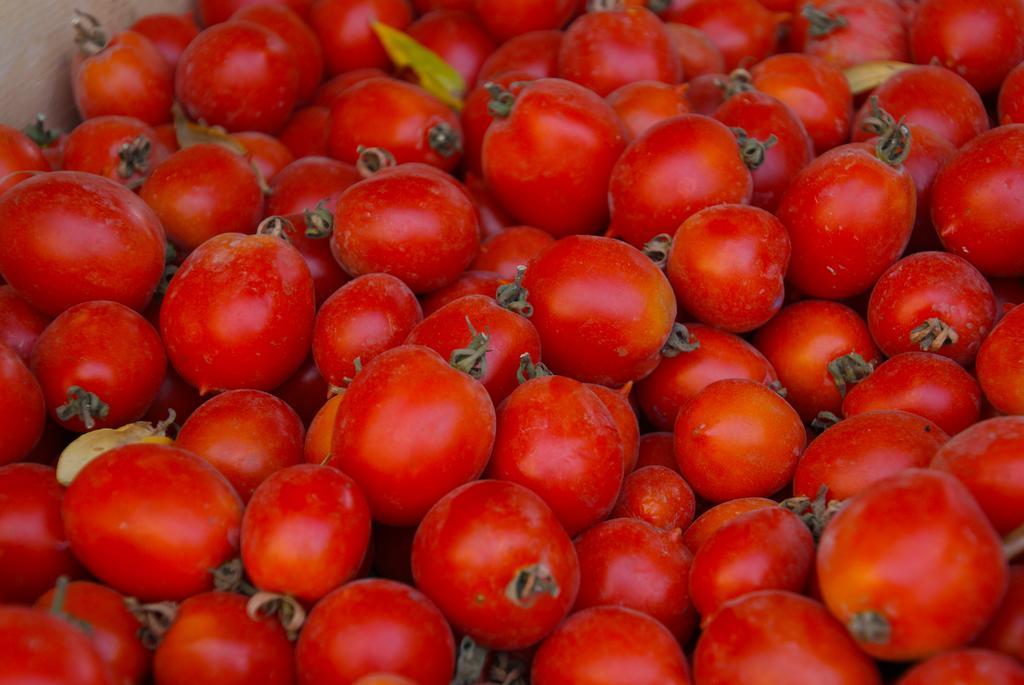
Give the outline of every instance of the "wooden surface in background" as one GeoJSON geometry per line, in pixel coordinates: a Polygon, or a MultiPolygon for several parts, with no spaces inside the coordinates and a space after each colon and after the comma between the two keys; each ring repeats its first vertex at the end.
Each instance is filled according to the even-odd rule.
{"type": "Polygon", "coordinates": [[[74,49],[74,33],[70,23],[76,8],[96,16],[110,33],[126,28],[142,15],[157,12],[185,12],[192,8],[193,0],[0,0],[0,122],[20,128],[32,121],[37,113],[45,113],[49,125],[66,129],[77,120],[70,88],[70,62],[74,49]]]}

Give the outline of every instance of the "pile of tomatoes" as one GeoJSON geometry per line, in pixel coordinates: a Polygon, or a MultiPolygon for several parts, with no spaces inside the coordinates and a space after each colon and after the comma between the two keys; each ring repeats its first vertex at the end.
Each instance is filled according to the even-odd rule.
{"type": "Polygon", "coordinates": [[[71,88],[82,122],[70,131],[0,126],[0,685],[688,685],[1022,685],[1024,677],[1024,520],[1024,0],[592,0],[215,0],[198,0],[194,15],[152,14],[119,33],[78,12],[71,88]]]}

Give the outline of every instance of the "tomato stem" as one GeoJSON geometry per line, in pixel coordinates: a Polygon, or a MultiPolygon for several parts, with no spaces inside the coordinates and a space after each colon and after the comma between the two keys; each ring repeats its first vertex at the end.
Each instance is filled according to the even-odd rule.
{"type": "Polygon", "coordinates": [[[68,586],[70,581],[67,576],[63,575],[57,578],[52,601],[49,610],[51,614],[68,622],[87,633],[91,634],[93,631],[91,624],[69,613],[65,608],[68,586]]]}
{"type": "Polygon", "coordinates": [[[850,632],[858,641],[870,644],[887,644],[891,637],[891,625],[885,616],[873,609],[853,614],[847,623],[847,627],[850,632]]]}
{"type": "Polygon", "coordinates": [[[778,142],[778,138],[773,134],[763,141],[757,139],[749,136],[745,130],[734,126],[731,130],[736,137],[741,158],[746,166],[752,171],[756,170],[764,163],[767,150],[778,142]]]}
{"type": "Polygon", "coordinates": [[[460,134],[449,124],[445,122],[441,122],[430,128],[428,132],[428,143],[430,148],[446,159],[450,158],[462,152],[462,140],[460,134]]]}
{"type": "Polygon", "coordinates": [[[672,330],[665,344],[662,349],[662,355],[671,358],[677,356],[681,353],[694,351],[700,347],[699,341],[691,335],[685,325],[677,322],[673,326],[672,330]]]}
{"type": "Polygon", "coordinates": [[[520,364],[517,373],[517,379],[520,385],[535,378],[553,375],[551,371],[541,362],[534,364],[531,355],[527,352],[520,355],[520,364]]]}
{"type": "Polygon", "coordinates": [[[649,258],[660,268],[664,268],[672,245],[672,236],[666,233],[662,233],[654,237],[643,246],[642,252],[649,258]]]}
{"type": "Polygon", "coordinates": [[[822,38],[827,36],[833,32],[848,25],[847,19],[841,15],[833,15],[807,2],[803,8],[801,14],[809,22],[808,33],[812,38],[822,38]]]}
{"type": "Polygon", "coordinates": [[[257,621],[272,616],[276,615],[281,623],[289,639],[293,641],[297,638],[300,630],[306,619],[306,611],[299,602],[290,596],[258,590],[250,599],[247,605],[247,613],[250,618],[257,621]]]}
{"type": "Polygon", "coordinates": [[[959,339],[958,333],[948,324],[936,317],[928,319],[923,323],[912,330],[909,336],[911,342],[919,344],[921,351],[937,352],[945,345],[952,345],[957,343],[959,339]]]}
{"type": "Polygon", "coordinates": [[[450,685],[476,685],[484,679],[484,673],[490,652],[487,648],[479,645],[468,636],[464,636],[460,643],[456,663],[456,673],[450,685]]]}
{"type": "Polygon", "coordinates": [[[780,397],[785,398],[788,396],[788,390],[783,386],[779,380],[775,380],[768,384],[768,387],[778,394],[780,397]]]}
{"type": "Polygon", "coordinates": [[[667,10],[671,5],[671,0],[648,0],[646,4],[647,5],[647,9],[654,13],[659,14],[667,10]]]}
{"type": "Polygon", "coordinates": [[[150,140],[144,135],[140,135],[132,140],[122,145],[118,153],[119,162],[117,168],[118,175],[125,180],[136,174],[143,175],[147,172],[152,145],[150,140]]]}
{"type": "Polygon", "coordinates": [[[516,272],[516,276],[513,283],[507,283],[498,287],[495,297],[498,304],[504,308],[517,313],[527,318],[532,316],[534,310],[528,299],[529,291],[521,285],[526,272],[526,265],[518,265],[516,272]]]}
{"type": "Polygon", "coordinates": [[[97,18],[78,9],[74,10],[75,15],[72,19],[72,26],[76,33],[75,42],[86,55],[95,55],[104,49],[109,42],[106,34],[97,18]]]}
{"type": "Polygon", "coordinates": [[[873,364],[864,360],[862,356],[855,352],[851,353],[838,357],[829,362],[827,368],[842,398],[845,398],[849,384],[854,384],[862,380],[875,370],[873,364]]]}
{"type": "Polygon", "coordinates": [[[732,71],[729,75],[727,79],[716,79],[715,83],[722,91],[724,99],[728,99],[743,92],[748,92],[756,90],[753,84],[751,73],[744,69],[740,68],[732,71]]]}
{"type": "Polygon", "coordinates": [[[625,8],[625,4],[624,0],[588,0],[586,8],[588,12],[608,12],[623,11],[625,8]]]}
{"type": "Polygon", "coordinates": [[[58,129],[48,129],[45,123],[46,115],[39,113],[33,123],[23,128],[23,132],[38,145],[45,148],[51,146],[60,136],[62,132],[58,129]]]}
{"type": "Polygon", "coordinates": [[[781,502],[780,506],[796,514],[809,529],[816,543],[817,543],[829,522],[841,509],[843,502],[838,500],[828,501],[827,497],[828,487],[822,484],[813,500],[805,496],[791,497],[781,502]]]}
{"type": "Polygon", "coordinates": [[[95,425],[97,417],[103,419],[109,415],[109,405],[103,401],[95,394],[76,385],[68,387],[67,394],[67,401],[56,409],[57,417],[64,422],[76,417],[80,418],[85,428],[91,430],[95,425]]]}
{"type": "Polygon", "coordinates": [[[552,597],[557,597],[560,593],[560,589],[547,565],[541,562],[520,569],[506,587],[505,596],[517,606],[528,608],[534,605],[540,595],[546,594],[552,597]]]}
{"type": "Polygon", "coordinates": [[[371,147],[359,146],[357,150],[358,156],[356,166],[357,170],[363,178],[367,178],[381,169],[396,166],[396,161],[393,155],[385,149],[380,147],[371,147]]]}
{"type": "Polygon", "coordinates": [[[256,230],[256,234],[278,238],[288,243],[291,242],[287,234],[287,228],[294,230],[294,226],[289,220],[282,216],[270,216],[261,221],[256,230]]]}
{"type": "Polygon", "coordinates": [[[497,118],[507,118],[510,114],[515,101],[515,97],[511,92],[492,82],[487,82],[484,87],[492,98],[488,104],[488,111],[491,116],[497,118]]]}
{"type": "Polygon", "coordinates": [[[332,234],[334,225],[334,217],[331,211],[326,208],[326,202],[322,199],[313,210],[308,209],[304,211],[305,231],[305,237],[313,239],[321,239],[329,237],[332,234]]]}
{"type": "Polygon", "coordinates": [[[811,422],[811,427],[820,433],[835,425],[841,421],[840,417],[831,412],[825,411],[821,411],[811,422]]]}
{"type": "Polygon", "coordinates": [[[237,558],[224,563],[219,567],[210,571],[214,579],[214,586],[217,590],[251,596],[256,593],[256,589],[247,581],[241,559],[237,558]]]}
{"type": "Polygon", "coordinates": [[[139,622],[142,626],[139,631],[139,639],[147,649],[155,649],[175,619],[177,612],[177,604],[169,601],[147,604],[143,604],[134,598],[126,598],[125,603],[127,608],[139,622]]]}
{"type": "Polygon", "coordinates": [[[471,335],[470,343],[465,347],[453,350],[450,356],[449,362],[452,367],[469,375],[478,380],[482,379],[486,372],[486,355],[489,350],[487,346],[489,338],[487,334],[476,331],[468,316],[465,319],[471,335]]]}

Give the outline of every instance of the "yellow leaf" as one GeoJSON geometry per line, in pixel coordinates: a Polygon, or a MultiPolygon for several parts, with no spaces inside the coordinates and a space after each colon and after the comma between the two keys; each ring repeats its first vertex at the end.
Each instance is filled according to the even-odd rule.
{"type": "Polygon", "coordinates": [[[395,66],[400,69],[408,67],[416,74],[422,87],[443,102],[457,110],[461,109],[463,104],[462,100],[466,87],[465,81],[460,74],[436,53],[427,48],[405,33],[375,20],[372,27],[395,66]]]}
{"type": "Polygon", "coordinates": [[[892,75],[915,65],[896,61],[873,61],[855,65],[844,70],[844,74],[854,95],[858,95],[873,90],[884,82],[892,75]]]}

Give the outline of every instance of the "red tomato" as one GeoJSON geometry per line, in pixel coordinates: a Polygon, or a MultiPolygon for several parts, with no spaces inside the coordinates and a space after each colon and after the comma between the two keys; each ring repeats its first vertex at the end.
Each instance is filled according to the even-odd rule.
{"type": "Polygon", "coordinates": [[[897,685],[956,685],[960,683],[970,683],[974,685],[1024,685],[1024,667],[1012,658],[995,652],[979,649],[964,649],[946,653],[929,659],[910,669],[897,681],[897,685]]]}
{"type": "Polygon", "coordinates": [[[711,538],[717,530],[736,518],[746,513],[760,509],[777,507],[778,503],[769,499],[758,497],[749,497],[730,500],[712,507],[698,517],[685,532],[683,542],[692,553],[696,554],[707,540],[711,538]]]}
{"type": "Polygon", "coordinates": [[[504,73],[514,71],[524,72],[534,79],[551,78],[557,75],[557,63],[564,32],[559,30],[538,30],[527,32],[509,39],[500,45],[487,59],[481,67],[476,82],[479,86],[488,81],[495,80],[504,73]]]}
{"type": "Polygon", "coordinates": [[[400,30],[404,29],[412,22],[413,12],[407,0],[317,0],[310,13],[309,22],[322,45],[328,73],[332,75],[359,68],[371,67],[390,69],[391,61],[371,27],[372,22],[377,21],[400,30]]]}
{"type": "Polygon", "coordinates": [[[936,453],[949,438],[943,430],[927,419],[904,411],[892,410],[876,410],[853,416],[830,427],[812,441],[803,454],[796,470],[793,483],[793,494],[814,500],[823,486],[828,500],[844,500],[869,489],[876,483],[909,468],[923,468],[929,465],[936,453]]]}
{"type": "Polygon", "coordinates": [[[699,392],[715,381],[732,378],[745,378],[769,385],[778,380],[770,362],[754,347],[738,336],[700,324],[689,324],[687,328],[692,349],[671,357],[665,356],[653,372],[636,385],[636,397],[647,419],[660,430],[670,430],[674,427],[677,414],[682,407],[699,392]]]}
{"type": "Polygon", "coordinates": [[[914,660],[939,651],[964,645],[976,635],[994,613],[1007,587],[1007,567],[999,539],[968,490],[949,474],[928,470],[910,469],[878,483],[851,500],[827,526],[820,542],[817,561],[818,580],[828,609],[845,624],[862,649],[874,657],[892,660],[914,660]]]}
{"type": "Polygon", "coordinates": [[[247,611],[247,598],[238,594],[223,592],[207,592],[189,597],[178,608],[174,621],[159,643],[154,656],[154,679],[162,685],[187,685],[215,681],[224,685],[241,685],[258,681],[267,685],[290,685],[295,682],[293,650],[283,628],[276,617],[252,617],[247,611]]]}
{"type": "Polygon", "coordinates": [[[195,388],[189,385],[177,375],[172,368],[168,368],[155,399],[143,417],[144,420],[156,423],[168,419],[170,411],[174,411],[175,419],[174,423],[178,426],[182,425],[203,401],[195,388]]]}
{"type": "Polygon", "coordinates": [[[956,72],[983,94],[996,91],[1008,72],[1024,59],[1024,8],[1015,0],[921,0],[910,26],[910,45],[914,61],[920,64],[927,64],[936,58],[939,64],[956,72]]]}
{"type": "Polygon", "coordinates": [[[707,74],[717,74],[725,71],[725,62],[722,53],[704,32],[697,28],[677,23],[666,23],[665,28],[673,42],[680,57],[683,76],[688,79],[707,74]]]}
{"type": "MultiPolygon", "coordinates": [[[[904,163],[914,182],[917,198],[917,207],[914,227],[906,253],[942,249],[942,245],[932,221],[931,210],[932,203],[931,199],[934,180],[938,172],[957,150],[952,143],[931,130],[911,123],[912,144],[910,153],[904,163]]],[[[872,138],[869,143],[878,143],[877,138],[872,138]]]]}
{"type": "Polygon", "coordinates": [[[675,426],[675,451],[681,473],[697,494],[710,501],[720,502],[741,497],[768,496],[782,488],[791,480],[800,455],[806,444],[806,433],[799,416],[788,403],[772,390],[757,382],[744,379],[716,381],[703,390],[679,411],[675,426]]]}
{"type": "Polygon", "coordinates": [[[469,269],[496,273],[505,278],[511,280],[515,278],[518,267],[528,265],[531,260],[555,242],[553,237],[545,231],[529,226],[515,226],[507,229],[483,241],[477,256],[470,265],[469,269]]]}
{"type": "Polygon", "coordinates": [[[888,60],[906,62],[909,57],[906,29],[901,8],[891,0],[813,0],[803,5],[794,18],[790,40],[797,51],[822,58],[844,69],[865,62],[888,60]]]}
{"type": "Polygon", "coordinates": [[[700,685],[732,685],[751,682],[786,682],[792,685],[818,685],[826,682],[838,685],[881,685],[881,679],[873,662],[859,650],[844,628],[817,601],[777,589],[750,594],[726,605],[709,623],[698,642],[694,658],[694,675],[700,685]]]}
{"type": "Polygon", "coordinates": [[[69,547],[61,516],[61,506],[65,489],[56,482],[54,468],[37,464],[11,464],[0,467],[0,580],[0,603],[31,603],[54,584],[60,576],[78,577],[84,574],[69,547]]]}
{"type": "Polygon", "coordinates": [[[206,26],[226,21],[240,8],[252,4],[277,4],[287,6],[301,16],[304,20],[308,18],[311,6],[316,0],[197,0],[197,13],[202,24],[206,26]]]}
{"type": "MultiPolygon", "coordinates": [[[[672,432],[655,432],[645,434],[640,437],[638,445],[638,458],[635,470],[639,470],[648,466],[663,466],[678,474],[678,466],[674,454],[674,438],[672,432]]],[[[626,490],[629,482],[624,482],[624,494],[626,490]]],[[[625,502],[625,493],[623,497],[625,502]]]]}
{"type": "Polygon", "coordinates": [[[524,34],[545,29],[557,29],[563,27],[574,13],[578,6],[576,0],[473,0],[476,13],[490,33],[501,42],[505,41],[524,34]]]}
{"type": "Polygon", "coordinates": [[[286,216],[316,209],[322,201],[328,210],[333,212],[338,199],[346,189],[361,179],[360,175],[352,165],[320,156],[313,156],[295,160],[279,172],[270,183],[271,193],[267,200],[266,215],[286,216]]]}
{"type": "Polygon", "coordinates": [[[729,203],[746,204],[750,200],[753,186],[750,172],[739,153],[735,136],[726,126],[703,115],[689,114],[672,118],[655,126],[634,140],[614,165],[608,190],[608,200],[611,207],[611,225],[609,233],[639,248],[660,233],[674,233],[681,223],[701,209],[715,205],[729,203]],[[687,183],[680,183],[679,178],[687,178],[687,183]]]}
{"type": "Polygon", "coordinates": [[[964,257],[987,276],[1024,276],[1024,202],[1015,187],[1024,182],[1024,124],[1013,124],[1000,127],[978,136],[957,151],[936,176],[932,190],[932,218],[945,249],[964,257]]]}
{"type": "Polygon", "coordinates": [[[983,341],[995,324],[997,316],[996,303],[991,287],[982,274],[964,259],[944,252],[923,252],[906,257],[889,268],[876,283],[872,291],[868,307],[868,321],[872,336],[884,353],[889,356],[920,349],[951,358],[965,366],[970,365],[983,341]]]}
{"type": "Polygon", "coordinates": [[[842,413],[848,417],[874,410],[895,409],[913,413],[932,421],[948,434],[955,435],[977,421],[980,413],[981,390],[973,377],[955,362],[935,354],[922,352],[901,353],[879,365],[871,375],[852,389],[843,401],[842,413]]]}
{"type": "Polygon", "coordinates": [[[467,169],[464,180],[464,186],[476,205],[480,220],[481,238],[486,239],[515,224],[508,212],[501,207],[491,192],[487,189],[481,176],[467,169]]]}
{"type": "Polygon", "coordinates": [[[744,65],[761,61],[776,50],[780,16],[769,11],[756,0],[697,0],[681,11],[673,11],[671,21],[693,26],[703,31],[722,53],[727,68],[731,70],[744,65]]]}
{"type": "Polygon", "coordinates": [[[92,574],[121,593],[138,596],[142,601],[182,599],[211,588],[214,580],[210,572],[237,554],[243,504],[226,479],[198,457],[180,448],[137,442],[109,450],[88,464],[77,476],[68,489],[63,502],[63,518],[73,553],[92,574]]]}
{"type": "Polygon", "coordinates": [[[403,584],[381,579],[368,579],[349,583],[324,598],[309,615],[296,647],[298,682],[304,685],[319,685],[330,682],[351,683],[366,675],[385,671],[406,676],[420,685],[448,685],[454,668],[455,642],[442,614],[421,592],[403,584]]]}
{"type": "Polygon", "coordinates": [[[529,488],[544,499],[569,534],[574,535],[603,519],[610,513],[618,497],[623,479],[623,444],[614,420],[602,401],[583,384],[562,376],[545,376],[529,380],[513,391],[499,409],[496,438],[487,473],[488,477],[515,482],[529,488]]]}
{"type": "Polygon", "coordinates": [[[639,136],[656,124],[676,116],[690,112],[690,108],[686,95],[687,85],[677,86],[657,81],[643,80],[628,83],[616,89],[607,96],[607,101],[616,111],[626,128],[629,140],[639,136]]]}
{"type": "Polygon", "coordinates": [[[338,201],[331,243],[332,253],[345,271],[354,276],[380,272],[388,273],[400,279],[415,293],[429,292],[454,282],[475,257],[479,249],[479,224],[472,200],[450,176],[424,164],[408,164],[380,170],[345,191],[338,201]]]}
{"type": "Polygon", "coordinates": [[[330,248],[329,232],[333,226],[333,216],[322,208],[315,210],[308,210],[304,213],[285,216],[269,217],[257,227],[257,232],[285,238],[303,257],[313,279],[317,307],[319,308],[327,299],[350,279],[334,258],[330,248]]]}
{"type": "Polygon", "coordinates": [[[13,349],[0,343],[0,385],[4,390],[0,397],[0,430],[4,437],[0,445],[0,466],[25,459],[31,452],[42,436],[46,420],[46,407],[44,395],[39,383],[13,349]]]}
{"type": "Polygon", "coordinates": [[[44,155],[42,149],[26,135],[20,131],[12,127],[0,124],[0,194],[20,181],[32,177],[31,171],[50,171],[51,166],[44,155]]]}
{"type": "Polygon", "coordinates": [[[81,171],[104,176],[132,188],[140,186],[151,169],[163,162],[169,153],[160,141],[154,130],[139,120],[129,117],[107,115],[89,119],[78,126],[67,136],[64,149],[63,168],[68,171],[81,171]]]}
{"type": "Polygon", "coordinates": [[[9,606],[0,606],[0,657],[4,664],[4,671],[0,678],[2,685],[20,685],[24,683],[59,683],[63,685],[114,685],[109,669],[87,633],[62,618],[41,610],[9,606]]]}
{"type": "Polygon", "coordinates": [[[545,230],[557,237],[578,233],[594,232],[603,227],[608,217],[607,189],[613,166],[625,144],[625,130],[611,106],[587,88],[559,79],[540,79],[493,95],[496,116],[483,140],[482,159],[484,180],[496,199],[519,221],[545,230]]]}
{"type": "Polygon", "coordinates": [[[495,411],[485,389],[471,377],[449,366],[433,349],[406,344],[378,355],[357,374],[341,399],[335,426],[330,464],[351,475],[367,497],[375,520],[390,525],[412,525],[417,523],[434,503],[452,489],[481,475],[494,443],[495,411]]]}
{"type": "Polygon", "coordinates": [[[37,311],[9,285],[0,285],[0,344],[5,345],[15,352],[27,365],[31,350],[36,340],[51,320],[37,311]]]}
{"type": "Polygon", "coordinates": [[[324,68],[323,52],[317,36],[300,15],[283,4],[262,4],[247,5],[232,15],[230,19],[249,21],[262,26],[278,36],[286,45],[293,59],[298,72],[298,78],[296,88],[296,98],[298,102],[305,102],[310,100],[321,82],[324,68]]]}
{"type": "Polygon", "coordinates": [[[639,423],[629,397],[631,382],[619,389],[612,389],[605,386],[594,384],[587,384],[588,388],[595,394],[609,412],[623,445],[623,455],[624,477],[634,470],[639,454],[639,423]]]}
{"type": "Polygon", "coordinates": [[[160,314],[160,327],[170,360],[179,374],[203,394],[214,389],[248,388],[270,390],[286,380],[299,366],[308,353],[314,317],[314,286],[309,270],[299,252],[278,238],[228,233],[212,237],[190,254],[173,278],[164,298],[160,314]]]}
{"type": "MultiPolygon", "coordinates": [[[[140,623],[127,608],[125,598],[115,591],[103,585],[86,581],[76,581],[66,585],[63,591],[63,603],[58,609],[76,620],[82,621],[90,627],[89,635],[97,651],[111,672],[115,685],[139,685],[150,671],[151,655],[139,639],[140,623]]],[[[51,589],[36,601],[35,607],[52,611],[61,589],[51,589]]]]}
{"type": "Polygon", "coordinates": [[[787,391],[786,398],[797,410],[805,421],[810,422],[822,411],[839,414],[843,400],[853,383],[862,380],[881,356],[872,340],[866,323],[855,311],[838,303],[822,301],[804,301],[787,306],[755,335],[754,343],[770,362],[778,374],[779,381],[787,391]]]}
{"type": "Polygon", "coordinates": [[[495,116],[490,110],[493,86],[499,86],[507,90],[514,83],[534,80],[534,76],[524,71],[507,71],[469,91],[465,97],[460,119],[463,133],[463,163],[468,171],[478,175],[482,173],[482,154],[483,140],[490,125],[495,116]]]}
{"type": "Polygon", "coordinates": [[[975,641],[976,645],[1000,651],[1021,660],[1024,655],[1024,566],[1016,565],[1010,567],[1009,587],[1000,607],[986,627],[975,641]]]}
{"type": "Polygon", "coordinates": [[[1019,305],[1005,315],[983,344],[978,354],[976,372],[986,397],[995,408],[1006,413],[1019,414],[1024,413],[1024,392],[1021,385],[1024,369],[1021,352],[1024,339],[1024,306],[1019,305]]]}
{"type": "Polygon", "coordinates": [[[284,401],[298,414],[304,425],[309,425],[314,416],[324,403],[329,394],[329,387],[317,368],[311,354],[310,354],[290,378],[273,390],[273,394],[284,401]]]}
{"type": "Polygon", "coordinates": [[[695,498],[692,490],[682,477],[673,469],[658,465],[640,467],[625,478],[620,497],[611,514],[611,518],[627,518],[638,519],[662,530],[686,529],[693,520],[695,509],[695,498]]]}
{"type": "Polygon", "coordinates": [[[847,141],[850,134],[850,121],[852,114],[852,96],[848,82],[839,68],[817,57],[800,54],[783,54],[771,57],[753,66],[750,71],[755,88],[778,99],[789,106],[801,120],[813,142],[816,152],[820,154],[847,141]]]}
{"type": "Polygon", "coordinates": [[[175,440],[175,446],[198,455],[215,467],[233,486],[243,501],[247,502],[258,485],[271,475],[284,468],[302,462],[303,426],[297,414],[286,403],[270,394],[254,390],[231,390],[215,396],[201,405],[183,424],[175,440]]]}
{"type": "Polygon", "coordinates": [[[73,306],[55,319],[40,336],[33,349],[31,366],[42,390],[51,416],[61,426],[78,432],[107,427],[116,427],[141,418],[155,398],[164,377],[167,361],[158,333],[141,315],[117,303],[106,301],[95,301],[73,306]]]}
{"type": "Polygon", "coordinates": [[[292,154],[294,158],[300,158],[327,155],[327,141],[329,129],[329,108],[322,106],[315,105],[301,109],[297,109],[277,133],[277,138],[292,154]]]}
{"type": "Polygon", "coordinates": [[[465,83],[471,87],[476,81],[478,72],[485,61],[497,48],[497,44],[487,32],[481,22],[470,12],[449,9],[437,9],[423,15],[407,28],[407,34],[440,56],[457,72],[461,75],[465,83]]]}
{"type": "Polygon", "coordinates": [[[706,208],[687,218],[675,233],[665,267],[666,273],[680,307],[708,325],[736,333],[751,331],[763,325],[781,309],[784,297],[784,277],[789,266],[790,242],[786,229],[779,220],[765,210],[742,205],[719,205],[706,208]]]}
{"type": "Polygon", "coordinates": [[[131,25],[130,30],[146,37],[160,53],[170,67],[174,69],[179,62],[181,54],[190,42],[195,38],[199,31],[191,12],[181,14],[161,13],[150,14],[140,17],[135,23],[131,25]]]}
{"type": "Polygon", "coordinates": [[[602,606],[587,609],[573,615],[543,642],[534,659],[530,681],[535,685],[615,685],[628,682],[632,685],[690,685],[689,670],[681,648],[669,631],[655,620],[641,613],[622,607],[602,606]]]}
{"type": "Polygon", "coordinates": [[[231,136],[246,149],[248,153],[246,157],[257,170],[262,178],[267,181],[271,180],[284,168],[294,160],[294,156],[284,144],[274,137],[264,133],[252,131],[237,133],[231,136]]]}
{"type": "Polygon", "coordinates": [[[449,285],[432,292],[422,298],[423,315],[430,315],[445,305],[462,297],[472,294],[486,295],[490,297],[494,297],[498,288],[510,281],[495,273],[483,271],[466,271],[457,279],[449,285]]]}
{"type": "Polygon", "coordinates": [[[523,487],[510,482],[487,480],[467,484],[447,494],[428,513],[416,532],[412,552],[412,570],[417,584],[438,606],[455,628],[482,644],[495,649],[517,649],[529,647],[547,635],[567,615],[576,598],[580,576],[577,558],[570,540],[549,507],[539,497],[523,487]]]}
{"type": "Polygon", "coordinates": [[[1024,66],[1017,65],[1008,75],[1004,81],[998,97],[998,120],[1000,124],[1024,123],[1024,66]]]}
{"type": "Polygon", "coordinates": [[[307,463],[322,464],[329,458],[338,408],[341,400],[341,394],[336,394],[327,400],[316,414],[309,426],[304,445],[304,458],[307,463]]]}
{"type": "Polygon", "coordinates": [[[29,304],[51,317],[78,303],[96,300],[112,300],[141,311],[146,306],[162,276],[164,268],[165,236],[157,217],[134,193],[112,181],[81,172],[55,172],[28,179],[0,198],[0,274],[29,304]]]}
{"type": "Polygon", "coordinates": [[[80,14],[76,18],[75,28],[82,40],[72,62],[72,91],[78,112],[83,119],[104,115],[116,115],[134,117],[151,126],[171,121],[171,108],[174,98],[174,72],[155,45],[142,34],[131,31],[118,32],[108,41],[105,34],[92,17],[80,14]]]}
{"type": "Polygon", "coordinates": [[[637,380],[651,373],[661,358],[661,350],[670,337],[676,313],[676,306],[669,282],[657,267],[641,252],[621,242],[604,237],[572,236],[559,241],[534,258],[522,282],[533,308],[532,322],[540,334],[545,363],[554,371],[587,382],[615,385],[637,380]]]}
{"type": "Polygon", "coordinates": [[[314,104],[330,109],[339,95],[350,87],[360,82],[373,78],[390,76],[384,70],[374,67],[366,67],[344,72],[322,83],[318,89],[314,98],[314,104]]]}

